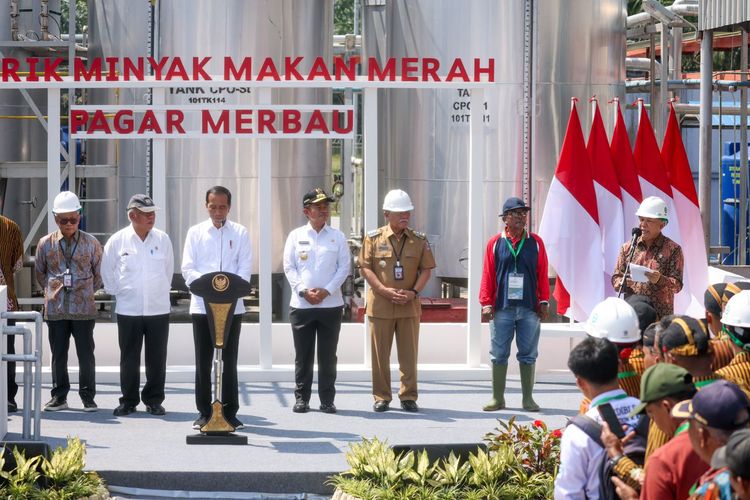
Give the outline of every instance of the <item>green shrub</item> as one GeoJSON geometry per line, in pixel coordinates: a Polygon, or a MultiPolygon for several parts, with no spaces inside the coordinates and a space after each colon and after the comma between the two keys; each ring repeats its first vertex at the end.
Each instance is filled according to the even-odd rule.
{"type": "MultiPolygon", "coordinates": [[[[15,448],[12,450],[17,466],[14,470],[0,472],[3,482],[0,486],[0,497],[15,500],[37,499],[42,500],[71,500],[94,496],[107,499],[109,496],[101,478],[94,472],[85,472],[85,445],[77,438],[68,438],[66,448],[59,447],[54,450],[49,458],[38,456],[28,459],[23,452],[15,448]]],[[[0,469],[4,468],[5,460],[0,456],[0,469]]]]}
{"type": "Polygon", "coordinates": [[[452,500],[509,499],[534,500],[552,497],[554,479],[559,461],[561,430],[548,431],[546,424],[538,419],[529,426],[517,425],[514,417],[506,422],[500,420],[497,429],[483,437],[488,447],[486,452],[480,448],[463,461],[452,452],[449,456],[431,463],[425,451],[396,454],[390,446],[376,438],[352,445],[346,456],[349,470],[329,478],[328,482],[341,492],[364,500],[437,499],[452,500]]]}

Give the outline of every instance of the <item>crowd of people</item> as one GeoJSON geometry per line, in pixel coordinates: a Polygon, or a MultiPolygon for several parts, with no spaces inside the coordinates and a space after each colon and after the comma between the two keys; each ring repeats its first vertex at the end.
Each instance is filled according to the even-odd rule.
{"type": "Polygon", "coordinates": [[[568,365],[583,396],[580,414],[570,420],[562,435],[560,463],[554,490],[555,499],[619,498],[624,499],[750,499],[748,484],[750,477],[750,346],[750,282],[720,283],[709,286],[704,295],[705,319],[674,314],[674,295],[681,290],[683,262],[681,247],[660,232],[668,222],[666,206],[658,197],[644,199],[638,211],[640,236],[622,246],[612,279],[613,290],[624,292],[624,299],[611,297],[596,306],[584,326],[588,337],[570,351],[568,365]],[[645,280],[635,280],[629,270],[630,262],[649,268],[645,280]]]}

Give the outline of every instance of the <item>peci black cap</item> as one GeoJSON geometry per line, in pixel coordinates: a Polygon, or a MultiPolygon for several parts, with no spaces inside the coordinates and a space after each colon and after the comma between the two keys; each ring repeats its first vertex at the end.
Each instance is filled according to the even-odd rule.
{"type": "Polygon", "coordinates": [[[501,214],[500,215],[501,217],[506,215],[509,211],[519,209],[524,209],[528,211],[530,209],[521,198],[515,197],[510,197],[504,202],[501,214]]]}
{"type": "Polygon", "coordinates": [[[336,199],[330,196],[321,188],[316,188],[306,193],[303,197],[303,207],[307,207],[313,204],[318,203],[323,201],[334,202],[336,199]]]}

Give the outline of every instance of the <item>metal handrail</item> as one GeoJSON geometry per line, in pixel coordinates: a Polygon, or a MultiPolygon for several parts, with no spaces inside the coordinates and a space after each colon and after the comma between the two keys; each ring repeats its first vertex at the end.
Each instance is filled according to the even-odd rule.
{"type": "Polygon", "coordinates": [[[8,319],[24,321],[34,320],[35,326],[33,352],[32,348],[31,331],[27,328],[19,326],[6,326],[2,328],[2,335],[23,335],[23,354],[6,354],[1,357],[5,361],[24,362],[24,369],[23,382],[24,386],[23,405],[23,420],[22,439],[40,441],[41,439],[40,425],[41,421],[41,390],[42,368],[42,314],[36,311],[15,311],[13,312],[0,312],[0,319],[8,319]],[[33,410],[34,429],[32,436],[31,429],[32,376],[30,367],[34,363],[33,388],[34,397],[33,410]]]}

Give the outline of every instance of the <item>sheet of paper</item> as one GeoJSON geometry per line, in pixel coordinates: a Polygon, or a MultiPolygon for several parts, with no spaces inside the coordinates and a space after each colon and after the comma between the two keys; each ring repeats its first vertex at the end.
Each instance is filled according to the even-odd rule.
{"type": "Polygon", "coordinates": [[[647,282],[648,280],[645,273],[653,270],[645,266],[635,264],[631,263],[629,267],[630,267],[630,279],[636,282],[647,282]]]}

